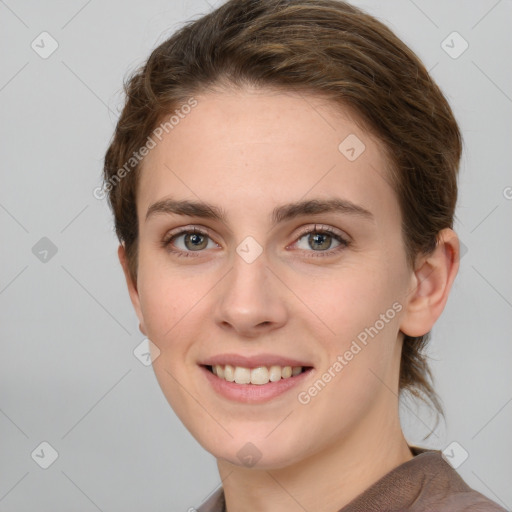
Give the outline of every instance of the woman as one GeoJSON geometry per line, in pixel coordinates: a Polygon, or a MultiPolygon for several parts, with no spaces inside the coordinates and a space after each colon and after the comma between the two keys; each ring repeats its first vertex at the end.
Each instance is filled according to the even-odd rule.
{"type": "Polygon", "coordinates": [[[151,341],[153,366],[164,395],[194,438],[217,458],[222,487],[200,511],[271,511],[496,510],[504,510],[466,485],[439,452],[408,445],[398,418],[399,394],[408,391],[431,402],[441,412],[423,352],[429,332],[443,310],[459,266],[459,241],[452,228],[462,139],[450,106],[417,57],[387,27],[358,9],[336,0],[235,0],[184,27],[156,49],[127,85],[127,100],[105,159],[105,182],[120,242],[119,255],[141,330],[151,341]]]}

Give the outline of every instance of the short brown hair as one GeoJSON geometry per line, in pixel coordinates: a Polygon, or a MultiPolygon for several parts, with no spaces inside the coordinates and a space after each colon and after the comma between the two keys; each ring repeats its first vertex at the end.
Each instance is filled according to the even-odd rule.
{"type": "MultiPolygon", "coordinates": [[[[189,22],[153,51],[146,63],[125,82],[126,102],[105,157],[104,181],[114,216],[117,236],[125,247],[132,276],[136,281],[138,229],[136,207],[137,185],[141,164],[134,161],[131,172],[118,173],[142,146],[162,119],[193,96],[221,86],[240,87],[246,85],[317,94],[355,112],[360,123],[382,141],[390,163],[388,176],[396,192],[402,215],[402,231],[408,263],[412,268],[417,254],[429,254],[436,246],[438,233],[444,228],[452,228],[457,195],[457,175],[462,148],[461,134],[449,104],[417,56],[388,28],[373,17],[344,2],[335,0],[230,0],[209,14],[189,22]]],[[[417,337],[405,336],[401,357],[399,389],[431,403],[443,415],[442,406],[431,384],[432,378],[424,350],[431,334],[417,337]]]]}

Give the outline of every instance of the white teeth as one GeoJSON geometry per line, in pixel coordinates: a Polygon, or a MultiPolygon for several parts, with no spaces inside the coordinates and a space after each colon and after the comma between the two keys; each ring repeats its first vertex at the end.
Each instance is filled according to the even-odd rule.
{"type": "Polygon", "coordinates": [[[255,368],[251,370],[250,378],[250,382],[253,384],[263,385],[269,382],[269,372],[267,368],[265,367],[258,367],[260,368],[255,368]]]}
{"type": "Polygon", "coordinates": [[[273,382],[275,382],[281,380],[281,367],[279,366],[271,366],[269,372],[269,380],[273,382]]]}
{"type": "Polygon", "coordinates": [[[302,371],[302,367],[293,367],[292,370],[292,376],[295,376],[301,373],[302,371]]]}
{"type": "Polygon", "coordinates": [[[303,367],[299,366],[284,366],[284,367],[273,365],[269,367],[259,367],[251,369],[243,367],[228,365],[216,365],[212,367],[212,371],[216,376],[229,382],[234,382],[238,384],[249,384],[262,385],[273,382],[299,375],[303,371],[303,367]]]}
{"type": "Polygon", "coordinates": [[[287,378],[291,377],[292,373],[292,367],[290,366],[287,366],[283,367],[281,374],[282,376],[282,378],[287,378]]]}
{"type": "Polygon", "coordinates": [[[234,382],[235,379],[234,374],[234,368],[230,365],[226,365],[224,368],[224,379],[229,382],[234,382]]]}
{"type": "Polygon", "coordinates": [[[251,370],[241,367],[235,367],[234,374],[234,381],[238,384],[249,384],[251,381],[251,370]]]}

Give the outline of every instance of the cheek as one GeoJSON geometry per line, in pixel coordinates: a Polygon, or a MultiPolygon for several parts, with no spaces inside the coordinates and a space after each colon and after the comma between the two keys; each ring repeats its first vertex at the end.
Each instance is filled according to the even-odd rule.
{"type": "Polygon", "coordinates": [[[147,260],[141,259],[138,289],[142,312],[147,335],[158,349],[158,355],[154,360],[152,366],[159,385],[167,401],[179,417],[187,424],[187,428],[191,429],[193,425],[189,425],[190,419],[197,415],[198,411],[189,409],[194,407],[187,392],[191,388],[188,381],[190,349],[197,338],[197,323],[194,318],[200,310],[198,306],[208,289],[201,279],[188,280],[156,264],[144,265],[147,260]]]}
{"type": "Polygon", "coordinates": [[[397,323],[395,319],[397,311],[392,307],[399,299],[401,295],[400,277],[390,269],[383,268],[374,262],[369,262],[365,265],[347,265],[338,272],[333,272],[328,275],[320,272],[305,279],[302,275],[297,275],[291,285],[296,295],[300,297],[309,311],[307,318],[318,320],[327,339],[349,340],[355,338],[360,333],[380,320],[381,315],[386,315],[386,326],[397,323]]]}
{"type": "MultiPolygon", "coordinates": [[[[296,281],[295,288],[307,298],[307,305],[318,315],[318,340],[323,346],[324,356],[319,370],[320,388],[326,383],[329,390],[325,395],[326,400],[317,400],[316,406],[320,407],[331,400],[342,403],[347,407],[354,407],[354,412],[361,404],[371,402],[371,398],[382,385],[379,379],[386,381],[395,365],[398,355],[397,337],[399,332],[400,318],[403,307],[401,298],[402,288],[402,272],[396,269],[386,268],[374,261],[368,261],[367,265],[348,267],[338,274],[333,274],[329,280],[307,288],[296,281]]],[[[308,313],[309,323],[316,321],[312,314],[308,313]]]]}
{"type": "MultiPolygon", "coordinates": [[[[175,292],[174,294],[165,279],[155,280],[141,278],[139,286],[139,295],[142,312],[146,329],[148,333],[148,337],[162,349],[166,339],[173,333],[174,327],[180,317],[184,314],[183,310],[187,302],[183,296],[181,301],[176,300],[175,292]]],[[[180,292],[181,297],[184,292],[180,292]]]]}
{"type": "Polygon", "coordinates": [[[183,277],[183,273],[169,267],[159,254],[152,255],[147,251],[142,250],[139,257],[138,292],[143,317],[148,336],[160,349],[164,349],[170,341],[176,339],[178,329],[182,333],[187,317],[208,291],[208,284],[205,279],[197,277],[187,279],[183,277]]]}

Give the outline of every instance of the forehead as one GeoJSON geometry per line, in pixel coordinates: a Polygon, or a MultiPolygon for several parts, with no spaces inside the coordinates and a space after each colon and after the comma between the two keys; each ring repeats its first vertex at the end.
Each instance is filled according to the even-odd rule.
{"type": "Polygon", "coordinates": [[[270,210],[280,203],[286,203],[302,199],[339,196],[360,204],[368,209],[385,211],[396,217],[398,210],[397,200],[389,182],[387,167],[388,163],[382,143],[362,126],[354,112],[315,95],[258,89],[217,91],[193,97],[198,103],[164,134],[144,160],[138,193],[138,205],[139,219],[143,219],[151,204],[167,196],[204,201],[218,205],[234,216],[252,211],[270,210]]]}

